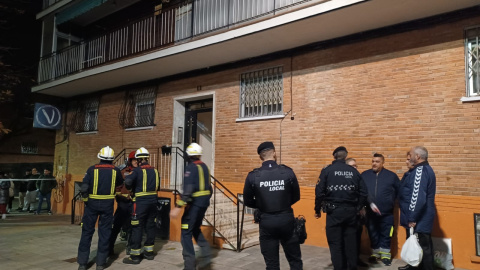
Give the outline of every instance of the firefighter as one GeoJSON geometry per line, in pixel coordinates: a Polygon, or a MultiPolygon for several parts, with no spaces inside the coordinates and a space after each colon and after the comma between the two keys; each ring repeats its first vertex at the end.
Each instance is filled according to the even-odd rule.
{"type": "Polygon", "coordinates": [[[210,203],[210,199],[212,195],[212,187],[210,181],[210,175],[208,166],[200,160],[203,151],[201,146],[195,143],[191,143],[187,148],[186,152],[191,161],[185,170],[182,199],[177,201],[176,208],[172,210],[171,217],[175,218],[181,213],[181,208],[186,207],[181,222],[181,241],[183,249],[182,253],[184,260],[184,270],[192,270],[196,269],[195,254],[192,238],[192,236],[200,247],[200,253],[198,267],[201,269],[209,267],[211,260],[211,250],[209,245],[202,233],[200,227],[206,211],[210,203]]]}
{"type": "MultiPolygon", "coordinates": [[[[126,252],[128,256],[130,252],[131,229],[130,224],[131,220],[130,220],[132,209],[132,199],[129,192],[123,183],[122,185],[116,188],[116,194],[117,208],[114,215],[113,226],[111,235],[110,240],[110,249],[109,254],[112,255],[114,254],[114,248],[115,242],[121,230],[126,233],[127,237],[126,236],[127,243],[126,252]]],[[[121,171],[124,173],[125,177],[131,174],[133,169],[138,166],[137,160],[135,158],[135,151],[132,151],[128,157],[127,163],[127,167],[121,171]]]]}
{"type": "Polygon", "coordinates": [[[148,164],[148,160],[150,156],[148,150],[142,147],[136,151],[135,156],[138,163],[138,167],[134,168],[130,175],[126,176],[125,183],[126,188],[133,193],[133,209],[131,219],[132,231],[130,256],[123,259],[123,263],[128,264],[140,264],[142,257],[148,260],[154,260],[154,255],[155,225],[157,198],[157,192],[159,188],[159,184],[160,178],[157,170],[148,164]],[[146,235],[146,239],[144,243],[144,250],[142,255],[141,251],[141,246],[143,231],[145,227],[146,235]]]}
{"type": "Polygon", "coordinates": [[[111,232],[114,206],[115,188],[123,183],[123,179],[121,175],[121,171],[112,164],[114,157],[114,151],[108,145],[100,150],[97,156],[100,160],[100,163],[89,167],[84,177],[81,187],[81,192],[85,205],[85,211],[82,220],[82,234],[78,250],[78,258],[79,270],[87,269],[87,265],[89,257],[92,237],[95,231],[95,225],[98,218],[98,248],[96,260],[96,270],[104,270],[109,250],[109,240],[111,232]]]}

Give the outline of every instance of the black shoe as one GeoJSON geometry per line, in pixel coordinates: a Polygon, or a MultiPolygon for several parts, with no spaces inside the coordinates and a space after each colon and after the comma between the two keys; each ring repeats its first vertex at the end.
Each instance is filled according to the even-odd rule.
{"type": "Polygon", "coordinates": [[[357,265],[357,266],[362,267],[368,267],[369,265],[361,260],[359,259],[358,258],[357,265]]]}
{"type": "Polygon", "coordinates": [[[97,265],[96,268],[96,270],[103,270],[106,268],[102,265],[97,265]]]}
{"type": "Polygon", "coordinates": [[[385,258],[383,258],[382,261],[383,262],[385,266],[390,266],[391,264],[391,259],[385,258]]]}
{"type": "Polygon", "coordinates": [[[18,210],[16,211],[22,212],[23,210],[24,209],[20,207],[16,209],[18,210]]]}
{"type": "Polygon", "coordinates": [[[140,264],[140,261],[142,261],[138,258],[133,258],[130,256],[131,257],[127,257],[123,259],[123,263],[126,264],[140,264]]]}
{"type": "Polygon", "coordinates": [[[398,267],[398,270],[412,270],[416,268],[412,266],[407,264],[408,265],[406,265],[402,267],[398,267]]]}
{"type": "Polygon", "coordinates": [[[48,215],[52,215],[52,212],[50,211],[48,211],[48,215]]]}
{"type": "Polygon", "coordinates": [[[29,213],[34,213],[34,210],[30,210],[29,213]]]}
{"type": "Polygon", "coordinates": [[[155,256],[156,255],[152,252],[145,252],[144,250],[143,254],[144,258],[148,260],[153,260],[155,256]]]}
{"type": "Polygon", "coordinates": [[[376,264],[377,262],[377,257],[373,256],[370,256],[368,260],[369,263],[376,264]]]}
{"type": "Polygon", "coordinates": [[[87,265],[79,265],[78,270],[87,270],[87,265]]]}

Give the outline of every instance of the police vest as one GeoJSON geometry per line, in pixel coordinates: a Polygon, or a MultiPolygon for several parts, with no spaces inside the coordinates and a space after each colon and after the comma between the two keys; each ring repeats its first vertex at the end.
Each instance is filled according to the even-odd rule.
{"type": "Polygon", "coordinates": [[[262,170],[258,169],[254,170],[255,174],[254,188],[255,194],[256,206],[261,212],[268,213],[287,210],[291,208],[291,188],[288,184],[289,179],[288,178],[287,169],[282,165],[279,166],[271,170],[262,170]]]}
{"type": "Polygon", "coordinates": [[[158,170],[153,168],[149,165],[144,165],[138,168],[135,168],[137,175],[135,186],[135,198],[151,195],[157,195],[157,191],[159,186],[159,179],[158,170]]]}
{"type": "Polygon", "coordinates": [[[99,164],[94,166],[94,172],[93,183],[90,183],[89,188],[89,198],[94,199],[114,199],[115,195],[115,188],[117,173],[114,166],[110,164],[99,164]]]}

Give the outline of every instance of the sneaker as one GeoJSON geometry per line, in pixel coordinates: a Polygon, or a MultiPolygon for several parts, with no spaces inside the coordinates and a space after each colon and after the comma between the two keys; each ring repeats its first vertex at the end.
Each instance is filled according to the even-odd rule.
{"type": "Polygon", "coordinates": [[[34,211],[34,215],[39,215],[39,213],[35,212],[34,211]]]}
{"type": "Polygon", "coordinates": [[[10,214],[11,210],[11,208],[8,208],[7,210],[7,214],[10,214]]]}
{"type": "Polygon", "coordinates": [[[144,250],[143,255],[143,257],[148,260],[153,260],[155,256],[156,255],[152,252],[145,252],[144,250]]]}
{"type": "Polygon", "coordinates": [[[78,270],[87,270],[87,266],[85,265],[79,265],[78,270]]]}
{"type": "Polygon", "coordinates": [[[138,264],[140,263],[140,259],[138,257],[132,258],[132,256],[128,257],[127,257],[123,259],[123,263],[126,264],[138,264]]]}
{"type": "Polygon", "coordinates": [[[383,258],[382,261],[383,262],[385,266],[390,266],[391,264],[391,259],[385,258],[383,258]]]}
{"type": "Polygon", "coordinates": [[[19,212],[23,211],[23,208],[21,207],[19,207],[18,206],[17,211],[21,211],[19,212]]]}
{"type": "Polygon", "coordinates": [[[29,213],[34,213],[34,210],[29,210],[29,213]]]}
{"type": "Polygon", "coordinates": [[[48,211],[48,215],[52,215],[52,212],[50,211],[48,211]]]}
{"type": "Polygon", "coordinates": [[[4,214],[6,213],[2,214],[2,219],[5,220],[6,218],[6,214],[4,214]]]}

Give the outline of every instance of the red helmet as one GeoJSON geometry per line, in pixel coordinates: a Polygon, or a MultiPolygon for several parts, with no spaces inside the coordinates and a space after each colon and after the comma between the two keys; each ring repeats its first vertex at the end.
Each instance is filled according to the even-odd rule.
{"type": "Polygon", "coordinates": [[[131,160],[131,159],[135,159],[135,155],[136,151],[134,151],[130,152],[130,154],[128,155],[128,159],[131,160]]]}

